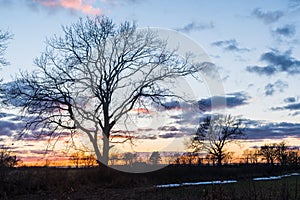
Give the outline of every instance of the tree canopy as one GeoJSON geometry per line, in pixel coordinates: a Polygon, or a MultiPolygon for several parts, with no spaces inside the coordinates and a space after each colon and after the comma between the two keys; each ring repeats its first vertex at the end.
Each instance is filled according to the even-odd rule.
{"type": "Polygon", "coordinates": [[[127,21],[118,25],[113,23],[111,19],[103,16],[82,18],[77,22],[69,26],[63,26],[63,36],[55,35],[47,41],[46,50],[35,60],[36,70],[23,73],[11,86],[7,92],[7,102],[14,103],[23,108],[28,118],[26,129],[39,134],[44,134],[50,137],[59,137],[63,134],[73,135],[79,132],[87,135],[94,149],[98,160],[107,165],[109,152],[114,135],[124,139],[122,142],[130,140],[129,131],[112,131],[116,124],[126,122],[128,114],[133,108],[142,106],[146,108],[152,103],[161,104],[164,98],[175,96],[171,88],[165,88],[164,83],[198,72],[211,65],[208,63],[193,63],[191,54],[179,55],[176,50],[167,48],[167,41],[159,38],[157,34],[149,29],[137,29],[135,24],[127,21]],[[102,145],[102,151],[98,145],[102,145]]]}
{"type": "Polygon", "coordinates": [[[207,116],[204,120],[200,121],[199,126],[195,134],[192,138],[190,143],[188,145],[194,152],[198,152],[205,151],[216,159],[218,165],[221,165],[224,158],[226,158],[227,152],[226,154],[225,146],[229,143],[239,138],[244,135],[243,126],[240,121],[230,115],[219,115],[215,116],[207,116]]]}

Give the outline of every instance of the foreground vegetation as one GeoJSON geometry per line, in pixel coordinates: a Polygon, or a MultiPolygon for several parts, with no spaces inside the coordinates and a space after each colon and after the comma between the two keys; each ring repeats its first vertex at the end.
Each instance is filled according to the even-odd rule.
{"type": "Polygon", "coordinates": [[[0,199],[296,199],[300,199],[300,176],[293,176],[284,178],[280,180],[262,181],[253,181],[252,179],[256,177],[260,177],[285,174],[295,172],[300,172],[300,166],[277,166],[255,165],[229,166],[216,167],[208,166],[193,166],[173,165],[158,171],[142,174],[131,174],[102,168],[69,169],[47,168],[28,168],[0,169],[0,199]],[[192,186],[169,188],[158,188],[154,185],[163,184],[218,180],[228,180],[231,179],[240,180],[233,184],[192,186]]]}

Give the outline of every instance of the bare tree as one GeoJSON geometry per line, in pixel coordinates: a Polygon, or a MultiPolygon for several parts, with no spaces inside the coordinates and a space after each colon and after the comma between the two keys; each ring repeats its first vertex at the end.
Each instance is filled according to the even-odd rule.
{"type": "Polygon", "coordinates": [[[69,161],[73,164],[71,165],[75,165],[76,168],[79,168],[81,160],[81,154],[80,156],[81,152],[74,152],[76,153],[71,153],[73,154],[69,157],[69,161]]]}
{"type": "Polygon", "coordinates": [[[7,65],[8,63],[9,62],[5,59],[4,54],[7,48],[8,42],[8,40],[12,39],[12,34],[8,33],[10,32],[5,32],[1,30],[0,31],[0,67],[3,66],[7,65]]]}
{"type": "Polygon", "coordinates": [[[136,161],[137,157],[137,154],[136,153],[126,152],[125,154],[124,152],[123,159],[125,160],[125,164],[128,165],[132,166],[132,164],[136,161]]]}
{"type": "Polygon", "coordinates": [[[17,165],[20,161],[21,160],[17,158],[16,155],[13,155],[12,152],[11,152],[9,147],[2,145],[0,145],[0,168],[5,167],[13,167],[17,165]]]}
{"type": "Polygon", "coordinates": [[[158,151],[154,151],[153,153],[152,151],[151,157],[150,155],[149,161],[151,164],[155,164],[156,165],[161,161],[161,157],[159,152],[158,151]]]}
{"type": "Polygon", "coordinates": [[[288,152],[289,148],[286,143],[286,142],[283,141],[279,143],[276,146],[276,160],[282,165],[286,165],[288,161],[288,152]]]}
{"type": "Polygon", "coordinates": [[[252,149],[254,150],[247,149],[245,151],[244,149],[243,156],[243,160],[245,164],[257,164],[259,159],[260,153],[258,149],[252,149]]]}
{"type": "Polygon", "coordinates": [[[300,154],[299,147],[295,147],[297,148],[293,148],[288,151],[287,160],[288,160],[288,164],[291,165],[298,165],[300,162],[300,154]]]}
{"type": "Polygon", "coordinates": [[[240,138],[244,135],[243,127],[240,121],[230,115],[223,116],[220,115],[216,116],[211,116],[207,117],[202,121],[200,123],[196,133],[192,138],[190,144],[187,146],[192,149],[194,152],[198,152],[205,151],[217,159],[217,164],[222,166],[222,160],[226,157],[227,153],[224,147],[229,143],[235,141],[240,138]]]}
{"type": "Polygon", "coordinates": [[[277,154],[277,144],[275,143],[273,144],[265,144],[265,145],[260,147],[260,151],[259,151],[263,159],[266,160],[267,164],[273,165],[276,160],[277,154]]]}
{"type": "MultiPolygon", "coordinates": [[[[6,31],[5,33],[3,30],[0,30],[0,71],[2,66],[5,66],[9,64],[10,63],[6,60],[4,55],[7,48],[8,42],[8,40],[12,39],[13,35],[10,33],[6,31]]],[[[2,96],[1,93],[4,92],[1,86],[0,87],[0,101],[2,96]]],[[[2,77],[0,77],[0,83],[2,83],[2,77]]]]}
{"type": "Polygon", "coordinates": [[[274,163],[278,163],[282,165],[285,165],[297,163],[298,149],[294,147],[288,146],[287,145],[285,141],[283,141],[279,143],[266,144],[263,146],[261,146],[259,151],[263,159],[266,160],[267,164],[269,164],[273,165],[274,163]]]}
{"type": "Polygon", "coordinates": [[[163,87],[163,83],[198,72],[211,65],[210,63],[192,63],[191,56],[188,52],[186,57],[179,56],[174,49],[167,49],[167,41],[161,40],[156,33],[150,30],[138,30],[134,24],[125,22],[118,26],[106,17],[98,17],[81,19],[77,23],[63,27],[64,37],[55,36],[47,40],[47,49],[35,62],[38,69],[30,73],[23,73],[8,93],[9,98],[14,98],[18,105],[22,107],[26,113],[31,116],[26,126],[26,130],[34,129],[51,137],[59,137],[61,133],[69,132],[71,136],[78,132],[86,134],[92,145],[98,160],[107,165],[109,157],[110,142],[123,142],[130,140],[129,131],[112,132],[116,124],[125,122],[130,111],[137,105],[149,106],[151,102],[161,103],[163,98],[175,96],[171,90],[163,87]],[[114,134],[118,135],[119,141],[112,141],[114,134]],[[102,150],[98,148],[101,141],[102,150]]]}

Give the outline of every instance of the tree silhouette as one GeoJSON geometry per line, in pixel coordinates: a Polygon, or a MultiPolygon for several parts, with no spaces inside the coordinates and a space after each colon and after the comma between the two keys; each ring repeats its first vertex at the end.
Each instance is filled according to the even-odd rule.
{"type": "Polygon", "coordinates": [[[149,159],[150,163],[154,164],[158,164],[161,160],[161,156],[160,156],[159,152],[156,151],[152,152],[152,153],[149,159]]]}
{"type": "Polygon", "coordinates": [[[87,167],[91,167],[96,165],[96,157],[92,153],[88,153],[83,151],[78,151],[73,153],[72,153],[69,159],[73,165],[75,165],[76,168],[79,168],[80,166],[87,167]]]}
{"type": "Polygon", "coordinates": [[[195,73],[210,65],[210,63],[198,63],[190,64],[191,56],[182,57],[177,54],[176,50],[167,48],[167,41],[159,39],[156,33],[150,30],[138,30],[135,25],[128,22],[124,22],[118,26],[109,19],[103,16],[97,16],[93,18],[84,18],[71,25],[63,27],[64,36],[60,37],[56,35],[48,40],[46,51],[34,61],[38,69],[30,73],[22,73],[20,78],[12,85],[7,93],[8,103],[13,98],[17,105],[22,107],[25,112],[29,117],[25,129],[26,131],[34,130],[53,138],[69,133],[70,137],[79,132],[87,135],[92,145],[98,160],[107,165],[109,158],[109,151],[113,142],[123,142],[133,139],[129,135],[129,131],[111,132],[116,124],[126,123],[128,114],[133,108],[141,106],[147,107],[154,102],[160,104],[165,97],[175,97],[170,88],[163,88],[164,83],[195,73]],[[114,140],[113,134],[118,134],[119,141],[114,140]]]}
{"type": "Polygon", "coordinates": [[[12,34],[8,33],[10,32],[5,32],[2,30],[0,30],[0,67],[3,66],[7,65],[8,63],[9,62],[5,59],[4,54],[7,48],[8,42],[8,40],[12,39],[12,34]]]}
{"type": "Polygon", "coordinates": [[[9,147],[2,145],[0,147],[0,168],[3,167],[13,167],[17,165],[20,160],[15,156],[17,155],[12,155],[11,150],[10,152],[9,147]]]}
{"type": "Polygon", "coordinates": [[[219,115],[217,116],[211,116],[207,117],[202,121],[200,123],[196,133],[192,138],[190,143],[188,144],[188,148],[192,148],[193,152],[198,152],[205,151],[213,157],[217,159],[217,164],[221,166],[223,160],[227,154],[225,150],[225,146],[229,143],[234,141],[239,138],[243,136],[244,134],[241,122],[233,117],[229,115],[223,116],[219,115]]]}
{"type": "Polygon", "coordinates": [[[132,166],[132,165],[137,158],[137,154],[136,153],[126,152],[125,154],[124,152],[123,159],[125,160],[125,164],[128,165],[132,166]]]}
{"type": "Polygon", "coordinates": [[[275,143],[271,144],[266,144],[262,146],[261,146],[259,151],[264,160],[266,160],[267,164],[274,165],[275,161],[276,161],[277,153],[277,144],[275,143]]]}

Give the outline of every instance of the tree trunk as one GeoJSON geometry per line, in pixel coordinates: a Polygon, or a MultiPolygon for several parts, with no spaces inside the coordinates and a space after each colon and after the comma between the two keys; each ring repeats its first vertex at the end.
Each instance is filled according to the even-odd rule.
{"type": "Polygon", "coordinates": [[[222,165],[222,154],[218,154],[220,155],[217,155],[217,165],[220,166],[222,165]]]}
{"type": "Polygon", "coordinates": [[[92,142],[93,146],[96,156],[97,160],[97,164],[100,166],[103,159],[102,154],[100,152],[97,141],[97,138],[94,138],[92,142]]]}
{"type": "Polygon", "coordinates": [[[102,163],[107,166],[108,166],[109,154],[109,138],[105,136],[103,138],[103,148],[102,163]]]}

